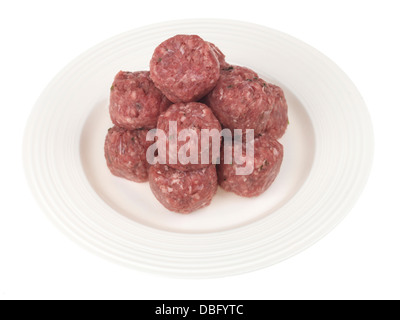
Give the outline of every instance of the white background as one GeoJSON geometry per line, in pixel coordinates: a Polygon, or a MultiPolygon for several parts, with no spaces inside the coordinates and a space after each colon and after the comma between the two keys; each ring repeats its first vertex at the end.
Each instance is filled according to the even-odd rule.
{"type": "Polygon", "coordinates": [[[250,1],[188,1],[116,1],[2,1],[0,5],[0,64],[1,120],[0,195],[0,299],[204,299],[400,299],[400,154],[399,149],[400,105],[398,92],[400,87],[400,24],[398,16],[400,9],[399,1],[250,1]],[[183,18],[229,18],[258,23],[285,32],[310,44],[335,61],[355,83],[365,100],[372,118],[375,132],[375,156],[373,169],[367,186],[353,210],[335,230],[312,247],[290,259],[266,269],[234,277],[206,280],[187,280],[171,279],[131,270],[93,255],[64,236],[47,218],[38,207],[26,183],[22,166],[21,151],[24,126],[34,103],[43,89],[62,67],[88,48],[116,34],[152,23],[183,18]]]}

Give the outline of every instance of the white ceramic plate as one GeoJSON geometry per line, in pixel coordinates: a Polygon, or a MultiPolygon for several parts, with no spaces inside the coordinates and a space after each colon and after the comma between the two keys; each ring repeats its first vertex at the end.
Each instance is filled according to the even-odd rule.
{"type": "Polygon", "coordinates": [[[122,34],[100,44],[78,57],[56,76],[39,98],[26,127],[24,146],[24,158],[27,177],[38,201],[54,222],[73,239],[101,255],[139,269],[180,277],[208,277],[223,276],[245,272],[269,266],[293,255],[308,247],[330,231],[353,206],[367,180],[373,154],[373,134],[368,112],[356,88],[342,71],[331,61],[315,49],[285,34],[257,25],[235,21],[217,20],[191,20],[169,22],[146,27],[122,34]],[[155,47],[170,36],[183,33],[196,34],[216,44],[226,55],[228,62],[252,68],[267,80],[282,86],[288,99],[290,124],[286,134],[281,140],[286,150],[280,174],[270,189],[260,197],[247,199],[219,190],[211,205],[190,215],[182,215],[167,211],[154,198],[148,184],[137,184],[112,176],[107,169],[103,153],[104,136],[111,125],[108,113],[108,94],[114,75],[120,70],[148,70],[150,58],[155,47]]]}

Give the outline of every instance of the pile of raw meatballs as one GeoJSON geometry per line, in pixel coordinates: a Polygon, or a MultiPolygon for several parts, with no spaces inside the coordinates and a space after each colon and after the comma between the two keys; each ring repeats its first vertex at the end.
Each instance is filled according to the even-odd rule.
{"type": "MultiPolygon", "coordinates": [[[[111,87],[109,111],[114,127],[109,129],[105,143],[105,155],[108,167],[113,175],[137,182],[149,181],[152,192],[162,205],[173,212],[188,213],[209,205],[218,188],[218,184],[224,189],[245,197],[252,197],[260,195],[272,184],[279,172],[283,157],[283,147],[277,140],[284,134],[288,124],[287,105],[283,92],[280,88],[261,79],[257,73],[247,68],[228,64],[223,53],[214,45],[195,35],[176,35],[160,44],[155,50],[150,62],[150,71],[125,72],[121,71],[117,74],[111,87]],[[221,139],[221,151],[218,159],[220,164],[186,163],[168,161],[164,164],[157,163],[151,166],[146,159],[146,151],[155,141],[145,141],[148,131],[155,128],[168,132],[169,121],[177,121],[177,133],[184,129],[192,129],[199,133],[201,129],[254,129],[254,169],[250,175],[236,175],[236,168],[245,165],[236,163],[235,158],[229,163],[224,163],[224,139],[221,139]]],[[[178,141],[178,149],[186,142],[178,141]]],[[[242,151],[245,157],[245,142],[242,151]]]]}

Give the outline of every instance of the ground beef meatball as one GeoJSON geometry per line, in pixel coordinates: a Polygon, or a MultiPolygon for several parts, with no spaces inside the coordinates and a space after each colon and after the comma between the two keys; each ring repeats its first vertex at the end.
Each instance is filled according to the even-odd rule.
{"type": "Polygon", "coordinates": [[[146,159],[146,154],[147,148],[153,143],[146,141],[146,137],[148,130],[128,130],[114,126],[113,128],[109,129],[105,142],[105,147],[104,147],[107,166],[113,175],[137,182],[143,182],[148,181],[148,170],[150,166],[146,159]]]}
{"type": "Polygon", "coordinates": [[[284,94],[283,90],[279,87],[273,84],[265,83],[264,89],[267,94],[269,98],[269,102],[273,105],[272,111],[266,125],[266,130],[269,135],[277,139],[281,138],[284,134],[288,125],[288,108],[286,100],[284,94]]]}
{"type": "Polygon", "coordinates": [[[215,156],[213,161],[213,141],[219,145],[214,146],[219,151],[221,126],[211,109],[201,103],[193,102],[181,103],[171,105],[165,112],[160,115],[157,125],[157,130],[162,130],[166,135],[166,164],[175,169],[186,171],[191,170],[197,170],[206,167],[212,163],[216,163],[215,160],[219,157],[219,153],[215,156]],[[193,139],[188,137],[183,141],[179,141],[179,136],[185,129],[192,129],[197,139],[197,149],[193,139]],[[186,149],[186,155],[189,159],[192,153],[197,161],[197,165],[193,160],[188,163],[183,163],[178,152],[186,149]],[[206,129],[210,130],[215,129],[215,136],[210,138],[201,134],[201,129],[206,129]],[[170,133],[170,121],[176,121],[176,135],[170,133]],[[202,139],[204,144],[208,149],[208,155],[203,156],[202,162],[202,154],[206,149],[202,150],[202,139]],[[176,157],[168,155],[170,146],[176,151],[172,153],[176,157]],[[176,160],[176,164],[172,159],[176,160]]]}
{"type": "MultiPolygon", "coordinates": [[[[248,175],[236,175],[236,168],[245,166],[250,160],[249,154],[247,156],[244,164],[238,165],[233,156],[233,147],[227,147],[228,154],[232,154],[232,163],[226,163],[224,148],[221,149],[221,163],[218,167],[218,181],[221,187],[227,191],[233,192],[244,197],[253,197],[262,194],[273,182],[279,173],[283,157],[283,146],[276,140],[265,134],[262,135],[254,139],[254,169],[252,173],[248,175]]],[[[242,152],[243,158],[246,154],[245,149],[245,144],[243,144],[242,152]]]]}
{"type": "Polygon", "coordinates": [[[151,79],[149,71],[128,72],[120,71],[116,76],[111,87],[109,110],[112,122],[116,125],[130,130],[142,128],[150,129],[155,128],[159,114],[165,110],[171,103],[154,85],[151,79]]]}
{"type": "Polygon", "coordinates": [[[197,101],[210,92],[216,84],[220,74],[220,66],[216,55],[208,43],[196,35],[176,35],[160,44],[155,50],[150,63],[150,75],[155,84],[167,97],[171,101],[175,103],[184,102],[197,101]]]}
{"type": "Polygon", "coordinates": [[[257,73],[247,68],[238,66],[229,66],[221,70],[221,76],[216,86],[210,93],[205,100],[207,104],[212,110],[223,126],[232,129],[254,129],[254,135],[257,135],[265,131],[267,123],[274,106],[268,100],[269,98],[266,92],[262,81],[260,81],[257,73]]]}
{"type": "Polygon", "coordinates": [[[157,164],[151,167],[149,171],[149,180],[151,189],[155,196],[161,204],[171,211],[182,213],[189,213],[209,205],[218,188],[216,169],[214,165],[199,170],[191,171],[179,171],[164,165],[157,164]]]}
{"type": "Polygon", "coordinates": [[[210,42],[207,42],[210,46],[214,52],[219,62],[220,66],[221,70],[222,69],[226,68],[230,66],[225,60],[225,56],[219,48],[214,44],[210,42]]]}

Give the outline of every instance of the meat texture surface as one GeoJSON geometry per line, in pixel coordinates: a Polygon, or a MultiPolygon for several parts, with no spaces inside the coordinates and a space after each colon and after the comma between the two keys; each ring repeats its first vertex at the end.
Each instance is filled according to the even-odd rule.
{"type": "Polygon", "coordinates": [[[151,129],[156,127],[158,117],[171,103],[154,85],[151,79],[149,71],[128,72],[120,71],[116,76],[111,87],[109,111],[112,122],[116,125],[130,130],[142,128],[151,129]]]}
{"type": "Polygon", "coordinates": [[[221,151],[221,163],[218,167],[218,180],[219,184],[223,189],[244,197],[252,197],[260,195],[269,188],[279,173],[283,157],[283,147],[276,139],[269,137],[266,133],[254,139],[254,169],[252,173],[248,175],[236,175],[236,168],[245,166],[251,159],[245,148],[245,144],[242,145],[242,156],[246,158],[244,164],[238,164],[234,157],[234,144],[226,148],[227,154],[232,154],[232,162],[226,163],[224,147],[221,151]]]}
{"type": "Polygon", "coordinates": [[[149,171],[149,181],[152,192],[162,205],[171,211],[182,213],[189,213],[198,209],[208,206],[216,192],[218,186],[216,169],[214,165],[199,170],[191,171],[182,171],[176,170],[165,165],[158,164],[151,167],[149,171]]]}
{"type": "Polygon", "coordinates": [[[200,99],[210,92],[216,84],[220,74],[220,67],[217,56],[209,44],[197,35],[176,35],[160,44],[154,51],[150,64],[150,75],[155,84],[167,97],[171,101],[175,103],[196,101],[200,99]]]}
{"type": "Polygon", "coordinates": [[[109,129],[108,133],[106,137],[104,149],[107,166],[113,175],[137,182],[144,182],[148,181],[148,170],[150,166],[146,159],[146,154],[147,148],[153,143],[146,141],[146,137],[148,130],[128,130],[114,126],[113,128],[109,129]]]}
{"type": "MultiPolygon", "coordinates": [[[[219,157],[219,153],[213,158],[213,154],[212,150],[214,141],[217,152],[220,148],[220,135],[221,125],[211,110],[205,104],[194,102],[188,103],[180,103],[171,105],[158,119],[157,130],[162,130],[166,136],[166,150],[165,154],[166,158],[166,164],[173,168],[184,171],[201,169],[215,162],[216,158],[219,157]],[[176,124],[176,134],[171,134],[171,121],[176,124]],[[215,133],[209,138],[201,129],[208,129],[210,134],[215,133]],[[184,154],[188,163],[182,162],[180,153],[184,154]],[[192,134],[184,137],[184,129],[191,129],[185,131],[192,134]],[[203,156],[202,151],[208,153],[203,156]],[[207,147],[202,148],[202,144],[207,147]],[[171,148],[172,153],[169,152],[171,148]]],[[[159,151],[162,147],[163,146],[159,146],[159,151]]],[[[159,154],[161,158],[163,154],[159,154]]]]}

